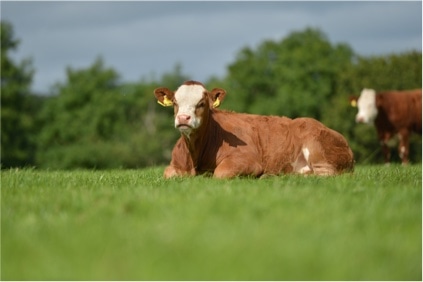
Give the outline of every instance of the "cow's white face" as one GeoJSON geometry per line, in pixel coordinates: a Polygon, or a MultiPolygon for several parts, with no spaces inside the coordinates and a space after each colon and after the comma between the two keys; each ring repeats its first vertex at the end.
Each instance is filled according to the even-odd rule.
{"type": "Polygon", "coordinates": [[[154,94],[159,104],[166,107],[173,105],[175,117],[174,123],[176,128],[183,134],[189,138],[192,132],[200,128],[203,122],[208,118],[210,110],[219,107],[226,95],[226,90],[219,88],[215,88],[210,92],[206,90],[204,86],[200,82],[192,81],[187,81],[174,92],[165,87],[155,88],[154,94]]]}
{"type": "Polygon", "coordinates": [[[378,111],[376,105],[376,94],[375,90],[371,89],[363,89],[359,98],[357,101],[358,112],[356,116],[356,122],[359,123],[372,123],[375,119],[378,113],[378,111]]]}
{"type": "Polygon", "coordinates": [[[175,93],[174,98],[175,123],[175,127],[182,133],[187,136],[189,136],[193,130],[199,128],[202,122],[205,107],[209,105],[206,103],[207,95],[206,96],[207,91],[202,85],[196,84],[191,84],[187,85],[183,84],[185,85],[180,86],[175,93]]]}

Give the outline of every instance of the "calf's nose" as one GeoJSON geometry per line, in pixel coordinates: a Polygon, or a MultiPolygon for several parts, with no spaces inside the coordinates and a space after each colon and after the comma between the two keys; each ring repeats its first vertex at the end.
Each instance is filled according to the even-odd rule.
{"type": "Polygon", "coordinates": [[[191,117],[190,116],[190,115],[181,114],[177,116],[178,123],[181,124],[188,124],[189,121],[191,117]]]}

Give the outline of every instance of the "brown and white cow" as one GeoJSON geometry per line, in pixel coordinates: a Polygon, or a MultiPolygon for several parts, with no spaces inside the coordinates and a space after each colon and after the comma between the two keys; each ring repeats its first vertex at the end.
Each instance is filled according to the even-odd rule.
{"type": "Polygon", "coordinates": [[[309,118],[302,118],[292,119],[285,117],[253,115],[216,110],[225,97],[226,91],[218,88],[208,91],[203,84],[193,81],[187,81],[174,92],[166,88],[157,88],[154,92],[159,104],[166,106],[173,106],[175,115],[174,125],[180,131],[181,135],[172,152],[172,159],[170,164],[164,171],[164,178],[179,176],[191,176],[211,171],[216,178],[229,178],[237,176],[252,176],[273,175],[283,173],[291,173],[325,175],[332,175],[353,170],[354,163],[353,154],[345,138],[337,132],[326,127],[316,120],[309,118]]]}
{"type": "Polygon", "coordinates": [[[412,131],[421,135],[422,131],[422,89],[403,91],[390,91],[377,93],[372,89],[363,89],[359,98],[353,97],[350,98],[351,104],[358,107],[358,112],[356,116],[356,122],[361,123],[374,124],[376,128],[379,139],[381,143],[384,156],[385,163],[389,163],[391,155],[389,146],[395,138],[399,138],[398,152],[403,164],[409,163],[409,139],[412,131]]]}

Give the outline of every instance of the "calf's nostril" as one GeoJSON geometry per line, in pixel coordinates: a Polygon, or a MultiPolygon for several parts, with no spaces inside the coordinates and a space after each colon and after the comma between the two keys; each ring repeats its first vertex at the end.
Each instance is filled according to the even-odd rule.
{"type": "Polygon", "coordinates": [[[181,123],[187,123],[190,119],[191,117],[189,115],[185,115],[181,114],[182,115],[178,115],[178,122],[181,123]]]}

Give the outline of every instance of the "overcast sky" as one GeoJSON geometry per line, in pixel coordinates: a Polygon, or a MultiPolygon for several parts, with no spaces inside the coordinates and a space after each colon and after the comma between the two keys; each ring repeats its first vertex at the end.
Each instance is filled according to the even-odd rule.
{"type": "Polygon", "coordinates": [[[157,77],[172,70],[176,63],[182,63],[183,73],[189,75],[191,79],[205,81],[213,75],[220,77],[226,75],[226,66],[235,61],[235,56],[241,48],[248,46],[255,49],[263,40],[270,39],[279,41],[294,31],[300,31],[308,27],[318,28],[325,33],[333,44],[346,43],[359,55],[382,55],[422,49],[422,1],[400,2],[183,2],[11,2],[1,1],[1,19],[9,21],[14,28],[15,37],[21,40],[18,50],[12,54],[15,60],[31,57],[36,71],[33,83],[33,90],[46,93],[55,82],[65,82],[65,70],[67,66],[78,68],[90,66],[98,56],[102,56],[107,66],[113,68],[120,74],[123,81],[138,81],[143,77],[148,78],[153,74],[157,77]]]}

